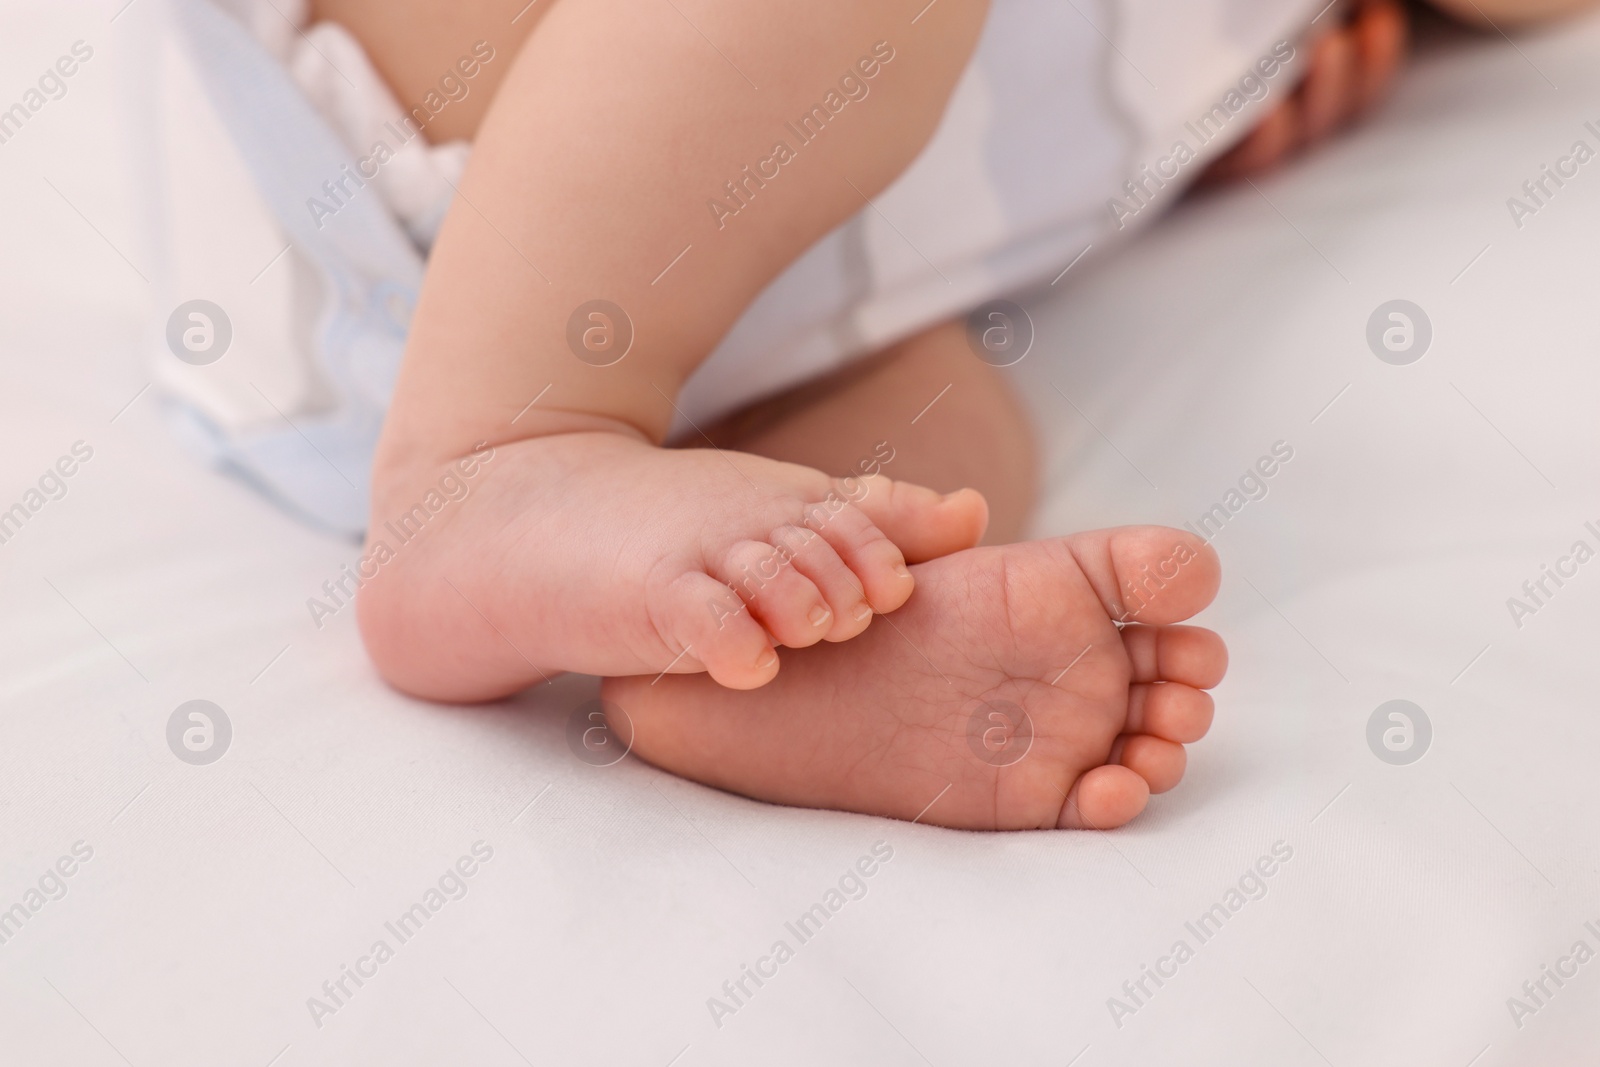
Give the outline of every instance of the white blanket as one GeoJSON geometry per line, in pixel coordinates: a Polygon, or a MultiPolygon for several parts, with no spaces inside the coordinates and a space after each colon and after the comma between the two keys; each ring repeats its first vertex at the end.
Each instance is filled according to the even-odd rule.
{"type": "Polygon", "coordinates": [[[353,556],[350,544],[310,533],[237,484],[199,468],[169,438],[137,360],[145,290],[119,160],[116,69],[139,44],[140,9],[50,7],[9,15],[3,70],[34,71],[83,37],[98,57],[0,153],[0,188],[8,198],[0,440],[0,504],[47,499],[0,548],[0,1061],[23,1064],[1026,1064],[1559,1064],[1593,1048],[1600,965],[1595,624],[1600,568],[1571,552],[1600,522],[1592,411],[1599,388],[1599,169],[1585,164],[1516,224],[1506,201],[1583,141],[1598,148],[1600,21],[1507,43],[1473,38],[1421,59],[1377,119],[1279,177],[1198,197],[1115,257],[1088,257],[1048,294],[1026,299],[1039,339],[1017,371],[1035,400],[1051,458],[1040,535],[1119,521],[1216,522],[1226,585],[1203,621],[1226,634],[1234,657],[1212,735],[1193,749],[1185,783],[1117,833],[966,834],[857,816],[776,808],[717,793],[637,764],[589,767],[568,750],[567,716],[594,688],[576,677],[492,708],[452,709],[414,703],[385,690],[363,658],[348,610],[315,630],[304,603],[353,556]],[[1369,717],[1390,699],[1413,700],[1432,721],[1431,749],[1408,767],[1380,762],[1366,740],[1369,717]],[[1434,336],[1421,361],[1396,367],[1368,350],[1368,316],[1393,298],[1424,308],[1434,336]],[[232,724],[227,754],[208,766],[181,762],[168,743],[168,719],[189,700],[214,701],[232,724]],[[1280,440],[1293,449],[1262,497],[1246,472],[1280,440]],[[788,927],[819,902],[830,917],[803,939],[788,927]]]}

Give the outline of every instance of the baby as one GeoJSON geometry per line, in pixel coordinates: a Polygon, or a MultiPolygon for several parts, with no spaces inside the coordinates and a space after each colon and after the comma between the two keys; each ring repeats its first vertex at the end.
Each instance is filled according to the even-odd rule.
{"type": "MultiPolygon", "coordinates": [[[[317,15],[349,28],[402,99],[419,99],[459,47],[494,25],[500,62],[483,67],[475,94],[438,115],[427,136],[474,142],[465,174],[433,250],[373,471],[372,525],[405,511],[453,470],[474,477],[472,495],[444,512],[357,599],[362,636],[383,677],[407,693],[444,702],[495,700],[569,670],[600,675],[612,725],[642,758],[678,774],[751,797],[978,829],[1119,827],[1184,774],[1185,746],[1206,734],[1228,655],[1216,633],[1180,624],[1208,605],[1221,580],[1215,552],[1185,531],[1136,526],[1019,542],[1034,494],[1035,459],[1024,413],[997,369],[974,357],[961,321],[933,325],[845,368],[669,443],[680,388],[769,281],[898,178],[932,137],[986,22],[987,0],[765,0],[759,4],[698,0],[320,0],[317,15]],[[693,239],[709,189],[744,171],[841,71],[870,82],[874,102],[815,138],[717,242],[693,239]],[[892,444],[880,432],[889,411],[897,421],[892,444]]],[[[1210,172],[1218,179],[1259,169],[1322,136],[1378,97],[1403,52],[1404,13],[1388,0],[1320,15],[1303,83],[1210,172]]],[[[1573,6],[1572,0],[1439,0],[1468,19],[1497,23],[1573,6]]]]}

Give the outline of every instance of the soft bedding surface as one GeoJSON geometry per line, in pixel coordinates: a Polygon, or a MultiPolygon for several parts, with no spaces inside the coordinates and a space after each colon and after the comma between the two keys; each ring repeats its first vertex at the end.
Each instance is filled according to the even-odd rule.
{"type": "Polygon", "coordinates": [[[117,115],[119,55],[139,46],[138,7],[19,7],[2,59],[21,78],[85,38],[98,57],[0,153],[6,296],[0,307],[0,508],[46,493],[0,557],[0,1062],[22,1064],[1079,1064],[1561,1064],[1592,1048],[1600,1013],[1596,617],[1600,599],[1600,463],[1596,456],[1600,163],[1560,163],[1580,140],[1600,150],[1600,21],[1515,40],[1457,38],[1426,52],[1377,119],[1281,176],[1196,197],[1115,257],[1088,256],[1047,293],[1023,296],[1038,338],[1017,372],[1044,427],[1050,488],[1038,535],[1127,521],[1209,522],[1227,571],[1221,598],[1201,619],[1229,638],[1233,657],[1212,735],[1193,749],[1186,781],[1116,833],[968,834],[857,816],[769,807],[673,778],[630,759],[599,768],[575,757],[569,723],[595,683],[569,677],[496,707],[442,709],[385,690],[364,660],[348,608],[314,625],[307,605],[356,550],[299,526],[239,484],[197,466],[169,435],[147,374],[135,202],[118,175],[135,144],[117,115]],[[1389,300],[1413,301],[1432,324],[1426,355],[1401,366],[1373,354],[1367,321],[1389,300]],[[223,739],[168,730],[176,708],[198,699],[221,708],[232,731],[220,760],[196,764],[223,739]],[[1546,165],[1577,170],[1518,223],[1506,202],[1546,165]]]}

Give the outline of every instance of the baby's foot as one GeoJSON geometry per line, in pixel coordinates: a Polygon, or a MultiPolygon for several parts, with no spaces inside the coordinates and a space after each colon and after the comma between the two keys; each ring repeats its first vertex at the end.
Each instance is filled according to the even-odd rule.
{"type": "MultiPolygon", "coordinates": [[[[866,630],[874,615],[903,605],[916,583],[906,565],[977,544],[988,519],[983,498],[969,489],[946,495],[876,474],[834,479],[812,469],[741,453],[657,448],[623,432],[558,433],[499,446],[481,463],[464,499],[442,508],[420,537],[401,546],[363,587],[359,609],[363,635],[376,664],[392,684],[420,696],[449,701],[496,699],[564,670],[603,675],[705,672],[718,684],[747,690],[768,683],[780,669],[775,643],[795,648],[850,639],[866,630]]],[[[430,470],[406,479],[389,472],[369,537],[369,558],[393,526],[385,518],[406,513],[442,476],[430,470]]],[[[863,463],[873,471],[894,458],[886,446],[863,463]]]]}
{"type": "Polygon", "coordinates": [[[971,829],[1108,828],[1128,822],[1144,808],[1150,793],[1172,789],[1184,772],[1186,743],[1198,740],[1210,726],[1214,703],[1203,690],[1218,684],[1226,668],[1226,648],[1211,630],[1167,625],[1188,618],[1210,602],[1219,584],[1215,552],[1189,534],[1158,527],[1127,527],[1062,538],[960,552],[916,566],[916,591],[903,608],[851,643],[785,652],[783,673],[757,693],[733,692],[699,677],[615,678],[605,682],[602,697],[628,715],[612,727],[632,739],[632,752],[674,773],[748,796],[793,805],[847,810],[971,829]]]}

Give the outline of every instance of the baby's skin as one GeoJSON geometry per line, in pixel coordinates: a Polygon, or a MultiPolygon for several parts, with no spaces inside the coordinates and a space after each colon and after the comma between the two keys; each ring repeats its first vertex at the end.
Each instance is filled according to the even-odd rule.
{"type": "MultiPolygon", "coordinates": [[[[936,326],[844,374],[667,445],[680,387],[770,279],[902,173],[930,136],[984,23],[986,0],[771,0],[761,5],[702,0],[691,10],[619,0],[525,5],[517,0],[324,0],[318,13],[350,26],[403,97],[492,25],[516,25],[490,43],[508,57],[449,118],[476,147],[434,251],[374,469],[373,538],[468,456],[485,454],[466,497],[438,514],[360,593],[362,636],[383,678],[413,695],[449,703],[500,699],[566,670],[595,674],[633,753],[674,773],[755,798],[975,829],[1108,828],[1124,824],[1183,776],[1188,745],[1206,733],[1228,656],[1218,635],[1182,623],[1208,606],[1221,580],[1211,547],[1182,531],[1138,526],[1018,542],[1032,496],[1034,455],[1021,408],[998,373],[966,352],[959,323],[936,326]],[[835,121],[724,233],[707,234],[704,197],[769,147],[773,134],[843,72],[871,85],[871,100],[835,121]],[[621,359],[592,359],[571,345],[574,321],[632,335],[621,359]],[[895,440],[878,433],[894,412],[895,440]]],[[[1311,138],[1371,99],[1393,65],[1392,7],[1374,4],[1353,32],[1361,75],[1333,54],[1348,108],[1311,82],[1301,117],[1311,138]]],[[[1248,172],[1284,154],[1249,142],[1228,165],[1248,172]]]]}
{"type": "Polygon", "coordinates": [[[634,752],[664,768],[725,789],[786,804],[844,809],[967,829],[1107,828],[1122,825],[1144,809],[1149,796],[1175,787],[1186,769],[1185,744],[1200,740],[1211,724],[1214,703],[1205,690],[1220,682],[1226,666],[1224,643],[1208,629],[1175,625],[1210,602],[1220,577],[1215,555],[1196,539],[1157,526],[1124,528],[962,551],[911,567],[918,588],[905,605],[852,640],[785,654],[777,678],[753,694],[722,688],[704,674],[610,679],[601,696],[627,711],[634,752]],[[1119,626],[1132,600],[1140,603],[1139,623],[1119,626]]]}
{"type": "MultiPolygon", "coordinates": [[[[902,608],[916,585],[906,564],[976,546],[985,528],[985,501],[970,488],[947,495],[881,476],[833,478],[812,469],[745,453],[709,449],[664,449],[622,428],[549,433],[498,444],[470,497],[396,558],[394,587],[410,586],[432,571],[442,583],[433,600],[465,599],[508,636],[506,642],[439,664],[434,655],[387,660],[388,643],[373,649],[386,676],[417,694],[444,700],[490,699],[512,693],[549,672],[567,670],[606,676],[705,671],[718,685],[745,691],[768,684],[779,672],[778,646],[794,649],[849,640],[867,629],[874,616],[902,608]]],[[[418,618],[437,650],[454,635],[435,630],[439,614],[418,618]]],[[[368,603],[388,603],[387,572],[368,603]]]]}

